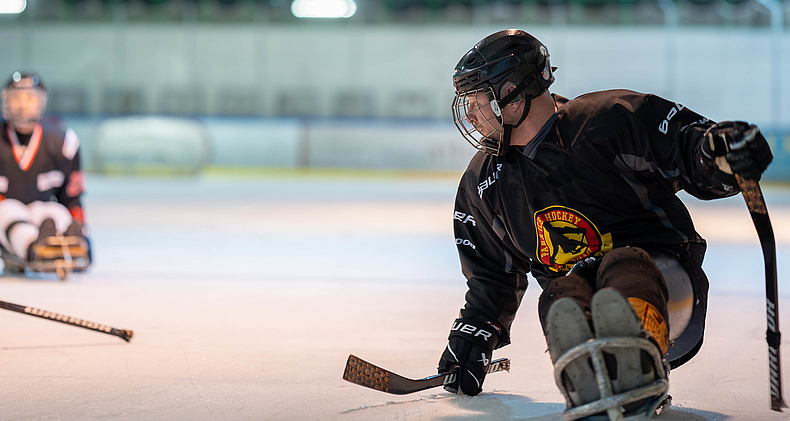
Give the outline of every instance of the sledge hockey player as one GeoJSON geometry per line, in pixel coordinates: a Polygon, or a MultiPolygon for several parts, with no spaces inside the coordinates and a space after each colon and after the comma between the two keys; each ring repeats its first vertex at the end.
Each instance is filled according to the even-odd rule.
{"type": "Polygon", "coordinates": [[[2,110],[4,121],[0,126],[0,243],[6,269],[23,270],[28,267],[35,271],[56,272],[63,279],[70,270],[84,270],[90,263],[90,249],[84,226],[84,215],[80,198],[84,188],[84,177],[80,167],[79,150],[79,139],[73,130],[61,131],[41,125],[46,105],[47,91],[38,75],[15,72],[2,89],[2,110]]]}
{"type": "Polygon", "coordinates": [[[712,122],[681,105],[653,95],[624,90],[592,92],[570,100],[547,91],[555,77],[546,46],[526,32],[514,29],[497,32],[478,42],[455,66],[453,116],[462,135],[478,150],[461,179],[456,198],[454,228],[463,273],[469,282],[464,305],[453,325],[438,367],[440,371],[461,367],[455,381],[444,388],[453,393],[480,394],[492,351],[510,343],[511,324],[527,286],[527,273],[532,273],[542,288],[538,310],[558,386],[568,401],[564,419],[653,415],[667,405],[668,371],[692,359],[702,344],[709,281],[701,269],[706,243],[695,230],[690,215],[676,193],[681,189],[702,200],[736,195],[739,190],[734,174],[757,181],[773,158],[767,143],[757,127],[743,122],[712,122]],[[668,301],[678,303],[669,314],[668,301]]]}

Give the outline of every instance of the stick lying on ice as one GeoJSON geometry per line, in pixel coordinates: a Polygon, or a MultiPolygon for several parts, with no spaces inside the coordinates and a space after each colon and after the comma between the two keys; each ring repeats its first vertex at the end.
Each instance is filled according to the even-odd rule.
{"type": "Polygon", "coordinates": [[[23,314],[26,314],[55,321],[73,326],[79,327],[90,330],[115,336],[129,342],[133,336],[133,331],[118,329],[98,323],[91,322],[76,318],[63,315],[56,313],[2,301],[0,301],[0,309],[3,309],[23,314]]]}
{"type": "MultiPolygon", "coordinates": [[[[454,381],[458,370],[453,370],[420,379],[409,379],[367,362],[350,354],[343,375],[343,379],[356,384],[392,394],[407,394],[443,385],[454,381]]],[[[510,371],[510,360],[505,358],[492,361],[488,367],[487,374],[502,371],[510,371]]]]}

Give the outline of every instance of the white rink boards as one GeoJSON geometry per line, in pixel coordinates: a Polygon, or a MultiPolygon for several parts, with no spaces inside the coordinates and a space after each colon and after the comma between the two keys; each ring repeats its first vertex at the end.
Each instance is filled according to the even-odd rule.
{"type": "MultiPolygon", "coordinates": [[[[411,378],[433,374],[451,323],[463,301],[465,289],[450,228],[457,177],[313,176],[291,172],[250,178],[140,179],[89,177],[86,210],[95,249],[95,264],[91,271],[60,282],[54,277],[0,277],[0,299],[136,331],[132,342],[7,311],[0,311],[0,420],[66,419],[317,420],[558,420],[565,403],[553,383],[552,369],[536,315],[537,285],[532,283],[513,327],[513,344],[493,354],[513,359],[512,373],[496,373],[487,379],[481,397],[457,397],[437,388],[405,396],[388,395],[347,383],[340,378],[349,353],[411,378]]],[[[712,283],[706,342],[695,359],[670,374],[673,409],[658,420],[784,420],[790,416],[769,411],[762,256],[749,216],[740,197],[708,203],[688,200],[697,227],[710,244],[705,266],[712,283]]],[[[790,330],[790,192],[770,185],[764,189],[778,240],[782,327],[790,330]]],[[[783,345],[785,387],[790,378],[788,345],[783,345]]]]}

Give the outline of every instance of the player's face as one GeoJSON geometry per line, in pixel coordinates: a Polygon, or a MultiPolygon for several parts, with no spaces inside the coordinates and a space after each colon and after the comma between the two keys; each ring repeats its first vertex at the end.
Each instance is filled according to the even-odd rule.
{"type": "Polygon", "coordinates": [[[501,125],[497,119],[498,115],[495,111],[496,103],[486,91],[478,90],[466,97],[466,120],[479,132],[486,137],[490,137],[501,129],[501,125]]]}
{"type": "Polygon", "coordinates": [[[503,129],[500,110],[494,96],[493,90],[489,87],[457,93],[452,106],[453,119],[456,126],[467,141],[478,149],[492,148],[492,143],[501,140],[503,129]]]}
{"type": "Polygon", "coordinates": [[[11,113],[18,118],[22,120],[35,120],[39,118],[43,98],[41,94],[38,90],[30,88],[18,88],[9,90],[6,100],[11,113]]]}
{"type": "MultiPolygon", "coordinates": [[[[13,86],[4,89],[2,92],[3,110],[3,116],[19,133],[29,133],[34,129],[36,124],[43,118],[47,95],[45,90],[29,86],[13,86]]],[[[27,80],[23,79],[20,83],[24,83],[27,80]]]]}

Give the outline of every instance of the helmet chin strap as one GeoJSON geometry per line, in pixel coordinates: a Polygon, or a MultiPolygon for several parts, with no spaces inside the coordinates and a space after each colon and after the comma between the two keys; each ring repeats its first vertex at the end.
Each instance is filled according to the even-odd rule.
{"type": "MultiPolygon", "coordinates": [[[[531,106],[531,99],[524,97],[525,101],[524,109],[519,120],[515,125],[505,124],[503,118],[503,132],[502,141],[499,150],[500,150],[499,155],[505,155],[508,151],[511,139],[512,129],[520,126],[526,118],[529,113],[531,106]]],[[[509,104],[520,94],[525,90],[528,85],[527,79],[520,82],[513,90],[500,100],[498,102],[499,108],[502,109],[509,104]]]]}
{"type": "Polygon", "coordinates": [[[508,152],[510,144],[511,138],[511,133],[514,126],[505,124],[503,128],[502,138],[498,145],[497,156],[504,156],[508,152]]]}
{"type": "Polygon", "coordinates": [[[531,100],[525,100],[525,106],[521,116],[519,120],[515,125],[507,124],[503,124],[503,129],[502,140],[500,144],[499,151],[498,155],[501,156],[505,155],[509,149],[510,144],[511,140],[512,130],[520,126],[526,118],[529,113],[531,106],[531,100]]]}
{"type": "Polygon", "coordinates": [[[531,99],[525,99],[525,103],[524,110],[523,109],[522,115],[519,120],[513,127],[519,127],[526,118],[531,108],[531,99]]]}

